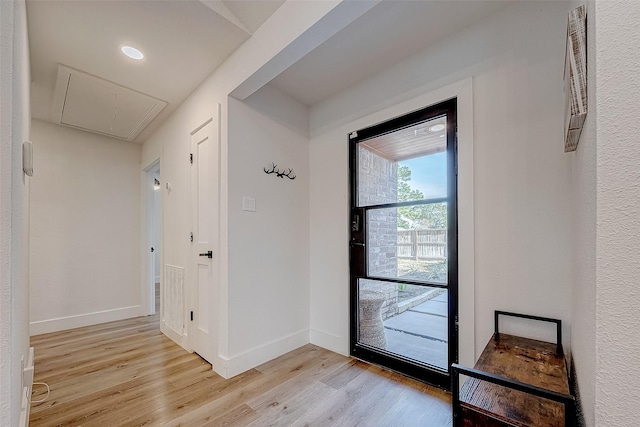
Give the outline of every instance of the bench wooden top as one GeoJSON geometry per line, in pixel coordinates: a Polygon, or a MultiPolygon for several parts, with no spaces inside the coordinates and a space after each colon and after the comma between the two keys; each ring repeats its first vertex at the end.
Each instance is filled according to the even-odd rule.
{"type": "MultiPolygon", "coordinates": [[[[556,344],[519,337],[501,333],[493,336],[485,348],[475,366],[476,369],[561,393],[569,394],[569,387],[564,355],[556,354],[556,344]]],[[[481,413],[516,426],[525,426],[564,427],[564,408],[562,404],[472,378],[467,378],[460,392],[460,398],[463,409],[467,409],[481,413]]]]}

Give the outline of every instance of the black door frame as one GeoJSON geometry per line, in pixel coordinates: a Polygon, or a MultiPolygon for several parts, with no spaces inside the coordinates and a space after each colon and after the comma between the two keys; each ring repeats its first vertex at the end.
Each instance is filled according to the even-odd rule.
{"type": "Polygon", "coordinates": [[[458,363],[458,228],[457,195],[457,99],[453,98],[436,104],[351,133],[349,135],[350,199],[350,219],[351,225],[350,252],[350,354],[355,357],[382,366],[444,389],[450,390],[451,363],[458,363]],[[448,312],[448,371],[444,371],[430,368],[426,365],[363,345],[358,343],[358,279],[364,279],[442,288],[447,289],[449,297],[448,312]],[[446,132],[447,148],[447,197],[445,198],[358,207],[358,158],[357,146],[360,142],[445,115],[447,122],[446,132]],[[368,210],[434,203],[446,201],[448,205],[448,284],[435,283],[387,278],[368,275],[367,268],[366,233],[366,215],[368,210]]]}

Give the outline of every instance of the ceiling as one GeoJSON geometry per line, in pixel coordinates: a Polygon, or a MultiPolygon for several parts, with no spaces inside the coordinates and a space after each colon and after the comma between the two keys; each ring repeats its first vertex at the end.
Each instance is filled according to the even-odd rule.
{"type": "Polygon", "coordinates": [[[433,119],[369,139],[359,144],[383,157],[392,161],[401,161],[429,155],[445,151],[446,149],[446,115],[433,119]]]}
{"type": "Polygon", "coordinates": [[[27,5],[32,81],[32,117],[52,122],[54,93],[59,64],[76,69],[166,102],[167,106],[134,141],[144,141],[162,121],[170,115],[203,80],[208,76],[264,22],[282,4],[284,0],[202,0],[176,0],[162,1],[148,0],[126,1],[70,1],[28,0],[27,5]],[[121,45],[131,45],[143,51],[146,57],[139,62],[126,57],[120,51],[121,45]]]}
{"type": "MultiPolygon", "coordinates": [[[[141,133],[130,134],[133,141],[142,142],[236,49],[281,6],[284,0],[142,0],[126,1],[26,0],[31,60],[32,88],[32,117],[61,124],[54,114],[57,110],[55,90],[59,64],[95,76],[145,95],[167,104],[141,133]],[[143,51],[146,57],[139,62],[125,57],[119,48],[126,43],[143,51]]],[[[380,3],[275,78],[270,84],[309,106],[327,99],[350,86],[415,54],[432,44],[465,28],[508,5],[511,1],[475,0],[441,1],[413,1],[393,0],[380,3]]],[[[113,113],[101,123],[113,129],[113,113]]]]}
{"type": "Polygon", "coordinates": [[[511,1],[477,0],[433,1],[410,1],[395,0],[382,2],[275,78],[269,83],[294,98],[309,106],[325,100],[359,81],[371,76],[425,49],[432,44],[463,29],[511,4],[511,1]]]}

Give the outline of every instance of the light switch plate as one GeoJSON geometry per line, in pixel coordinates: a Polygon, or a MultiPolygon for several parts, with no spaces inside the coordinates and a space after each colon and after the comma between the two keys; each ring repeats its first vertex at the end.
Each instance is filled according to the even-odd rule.
{"type": "Polygon", "coordinates": [[[242,210],[245,211],[255,212],[256,208],[255,199],[251,197],[243,196],[242,201],[242,210]]]}

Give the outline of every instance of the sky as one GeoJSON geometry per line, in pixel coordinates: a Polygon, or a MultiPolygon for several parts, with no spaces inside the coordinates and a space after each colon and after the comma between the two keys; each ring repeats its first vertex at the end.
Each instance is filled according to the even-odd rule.
{"type": "Polygon", "coordinates": [[[446,151],[440,153],[399,162],[399,166],[408,166],[411,171],[411,180],[409,184],[411,188],[420,190],[424,195],[425,199],[441,197],[446,197],[447,193],[447,182],[446,151]]]}

